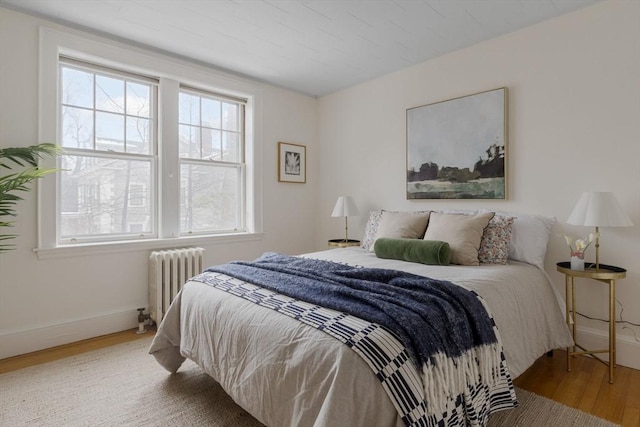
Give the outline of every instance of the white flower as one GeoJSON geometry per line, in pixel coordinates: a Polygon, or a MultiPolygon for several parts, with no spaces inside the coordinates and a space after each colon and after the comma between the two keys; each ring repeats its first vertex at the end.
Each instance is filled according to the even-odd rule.
{"type": "Polygon", "coordinates": [[[592,242],[594,238],[594,234],[592,232],[589,236],[582,239],[577,239],[574,241],[571,237],[564,235],[565,242],[569,247],[572,252],[581,252],[581,253],[585,252],[592,242]]]}
{"type": "Polygon", "coordinates": [[[565,240],[567,245],[571,248],[572,243],[572,239],[568,236],[564,235],[565,240]]]}
{"type": "Polygon", "coordinates": [[[586,247],[588,244],[585,240],[581,239],[577,239],[575,242],[576,247],[577,251],[582,252],[586,249],[586,247]]]}

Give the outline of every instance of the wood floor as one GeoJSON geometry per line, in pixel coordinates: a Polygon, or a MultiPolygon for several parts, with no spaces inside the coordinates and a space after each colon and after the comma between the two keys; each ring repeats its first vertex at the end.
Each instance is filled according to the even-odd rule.
{"type": "Polygon", "coordinates": [[[98,337],[35,352],[0,360],[0,374],[21,369],[27,367],[53,361],[98,349],[147,337],[155,333],[155,330],[142,334],[136,334],[137,328],[134,329],[98,337]]]}
{"type": "Polygon", "coordinates": [[[566,352],[555,350],[553,357],[542,356],[524,373],[514,381],[515,385],[524,389],[566,405],[622,425],[630,427],[640,427],[640,370],[619,366],[615,369],[614,384],[608,384],[608,367],[593,358],[584,356],[576,357],[572,363],[572,372],[566,372],[566,352]]]}
{"type": "MultiPolygon", "coordinates": [[[[566,353],[562,351],[555,351],[553,357],[543,356],[531,367],[513,382],[519,387],[563,404],[628,427],[640,427],[640,371],[625,367],[616,367],[614,384],[608,384],[607,367],[594,359],[587,357],[576,357],[571,374],[566,371],[566,353]]],[[[0,374],[30,366],[52,361],[89,351],[150,336],[153,331],[138,335],[135,329],[109,335],[6,359],[0,360],[0,374]]]]}

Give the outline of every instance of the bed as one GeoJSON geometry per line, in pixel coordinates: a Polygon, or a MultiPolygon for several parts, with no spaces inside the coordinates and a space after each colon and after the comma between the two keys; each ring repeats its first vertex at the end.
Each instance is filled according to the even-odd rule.
{"type": "MultiPolygon", "coordinates": [[[[268,426],[383,426],[430,425],[441,418],[428,417],[409,423],[387,387],[383,387],[380,376],[361,355],[326,332],[275,310],[228,291],[212,286],[210,282],[222,282],[243,287],[251,283],[217,271],[204,273],[188,282],[175,299],[159,327],[150,349],[158,362],[170,372],[176,372],[186,358],[193,360],[209,375],[214,378],[233,399],[259,421],[268,426]]],[[[451,425],[484,425],[491,411],[513,407],[505,402],[514,397],[511,379],[521,374],[541,355],[553,349],[566,347],[572,344],[556,295],[543,269],[539,266],[509,258],[505,263],[472,265],[429,265],[379,257],[368,247],[366,235],[362,247],[343,248],[305,254],[298,258],[324,261],[357,268],[390,270],[449,281],[479,295],[497,327],[503,358],[501,366],[507,371],[502,385],[491,395],[487,413],[468,414],[466,409],[447,421],[451,425]]],[[[513,244],[530,224],[526,224],[510,236],[509,241],[513,244]]],[[[371,234],[371,217],[365,234],[371,234]]]]}

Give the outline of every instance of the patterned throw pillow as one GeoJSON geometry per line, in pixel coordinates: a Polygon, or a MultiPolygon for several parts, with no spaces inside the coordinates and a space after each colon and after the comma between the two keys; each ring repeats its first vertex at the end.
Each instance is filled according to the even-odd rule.
{"type": "Polygon", "coordinates": [[[365,227],[364,235],[361,244],[361,248],[367,251],[373,251],[373,245],[375,241],[383,211],[382,210],[370,211],[369,218],[365,227]]]}
{"type": "Polygon", "coordinates": [[[514,217],[495,215],[489,223],[483,235],[478,252],[478,259],[481,264],[507,264],[507,260],[509,255],[509,243],[511,239],[511,233],[514,217]]]}

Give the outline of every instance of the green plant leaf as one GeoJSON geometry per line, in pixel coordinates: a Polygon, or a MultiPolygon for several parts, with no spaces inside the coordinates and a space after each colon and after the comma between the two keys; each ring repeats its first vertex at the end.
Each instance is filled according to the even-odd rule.
{"type": "Polygon", "coordinates": [[[20,166],[24,166],[29,165],[35,167],[38,165],[38,159],[45,157],[54,157],[62,153],[63,151],[60,147],[54,144],[46,143],[25,147],[12,147],[0,149],[0,166],[11,170],[11,165],[2,159],[6,159],[20,166]]]}
{"type": "Polygon", "coordinates": [[[57,169],[40,169],[36,167],[31,167],[19,173],[7,175],[0,177],[0,200],[3,194],[9,193],[13,191],[27,191],[30,189],[25,185],[32,181],[43,176],[57,171],[57,169]]]}
{"type": "MultiPolygon", "coordinates": [[[[45,157],[54,157],[63,153],[62,149],[54,144],[45,143],[26,147],[12,147],[0,149],[0,169],[11,169],[17,166],[27,169],[0,176],[0,217],[16,217],[15,204],[23,199],[15,192],[28,192],[30,188],[29,183],[48,174],[58,171],[58,169],[42,169],[38,167],[38,159],[45,157]]],[[[16,238],[15,234],[0,234],[0,253],[16,248],[14,244],[8,244],[3,242],[16,238]]],[[[0,227],[13,227],[13,221],[1,220],[0,227]]]]}

